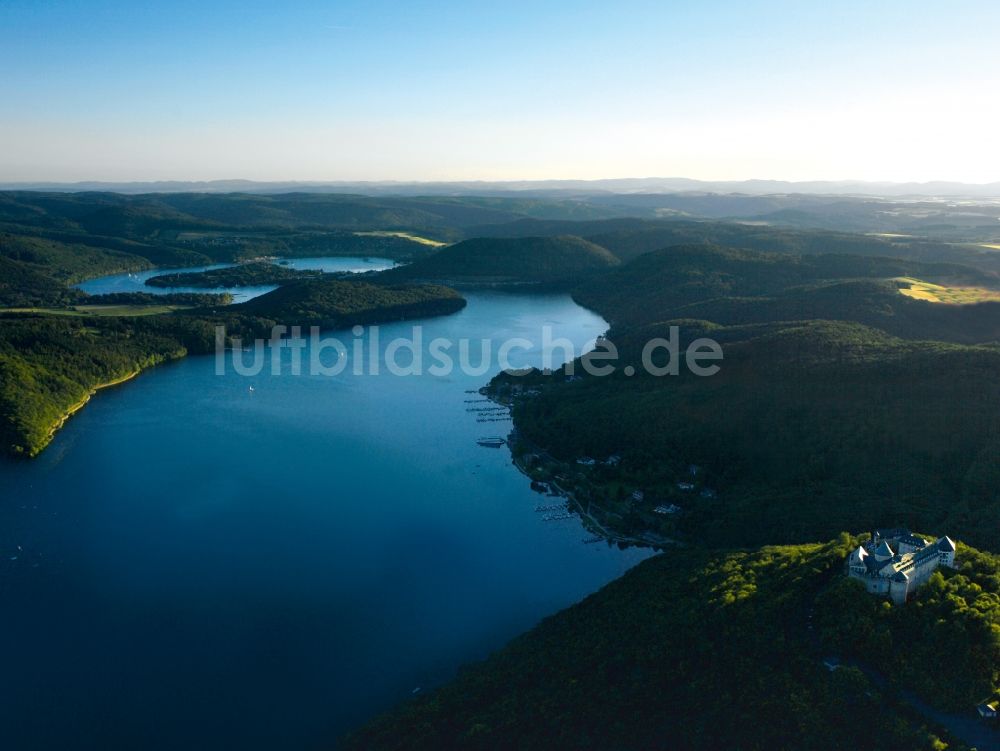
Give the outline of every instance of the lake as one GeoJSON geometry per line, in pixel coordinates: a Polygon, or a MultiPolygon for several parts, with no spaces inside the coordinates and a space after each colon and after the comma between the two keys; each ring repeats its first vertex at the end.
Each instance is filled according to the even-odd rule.
{"type": "MultiPolygon", "coordinates": [[[[145,281],[154,276],[176,273],[191,273],[231,267],[237,265],[232,263],[220,263],[211,265],[177,268],[159,268],[139,272],[110,275],[85,281],[75,286],[91,295],[114,293],[141,292],[156,294],[182,293],[217,293],[228,292],[233,295],[233,303],[242,302],[275,289],[277,285],[262,285],[233,288],[175,287],[162,287],[146,286],[145,281]]],[[[388,269],[396,265],[394,261],[382,258],[340,257],[306,257],[281,259],[281,265],[300,270],[318,270],[328,273],[361,273],[388,269]]]]}
{"type": "MultiPolygon", "coordinates": [[[[215,373],[215,358],[202,355],[152,369],[127,384],[98,393],[35,461],[0,461],[0,665],[0,732],[3,749],[296,749],[330,747],[340,734],[400,702],[447,680],[464,663],[484,657],[543,618],[583,598],[650,554],[581,542],[589,535],[577,519],[545,522],[534,506],[555,502],[531,491],[528,480],[512,466],[509,450],[479,447],[477,437],[506,434],[511,423],[478,423],[469,403],[491,375],[354,376],[349,369],[337,376],[215,373]]],[[[518,335],[537,344],[521,361],[538,364],[541,326],[581,347],[605,330],[607,323],[563,295],[472,294],[457,315],[380,327],[380,347],[422,324],[425,343],[436,337],[499,340],[518,335]]],[[[346,345],[352,332],[338,332],[346,345]]]]}

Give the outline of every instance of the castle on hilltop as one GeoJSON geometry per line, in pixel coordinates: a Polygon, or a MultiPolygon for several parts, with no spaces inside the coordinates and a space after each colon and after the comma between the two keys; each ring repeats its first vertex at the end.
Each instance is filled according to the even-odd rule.
{"type": "Polygon", "coordinates": [[[955,544],[949,537],[944,536],[931,543],[907,529],[876,529],[870,539],[851,552],[847,559],[847,576],[863,581],[869,593],[888,596],[895,604],[903,604],[931,575],[940,566],[954,567],[955,544]]]}

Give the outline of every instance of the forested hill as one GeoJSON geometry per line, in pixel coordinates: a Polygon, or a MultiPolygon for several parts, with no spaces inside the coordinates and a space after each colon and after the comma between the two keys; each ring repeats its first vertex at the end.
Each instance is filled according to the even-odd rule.
{"type": "Polygon", "coordinates": [[[184,302],[210,303],[210,306],[154,315],[125,316],[99,315],[69,311],[59,315],[27,313],[0,315],[0,450],[17,455],[35,456],[44,449],[69,413],[82,406],[97,388],[132,375],[165,360],[214,351],[216,325],[224,325],[230,337],[268,338],[273,324],[339,327],[449,314],[463,308],[466,301],[453,289],[428,285],[376,285],[325,277],[292,282],[270,293],[239,305],[218,305],[218,298],[188,296],[184,302]]]}
{"type": "Polygon", "coordinates": [[[513,283],[550,284],[568,285],[619,265],[619,259],[604,248],[575,236],[557,236],[508,239],[479,238],[464,241],[441,249],[431,255],[425,256],[404,267],[399,267],[383,274],[388,279],[441,280],[451,282],[509,284],[513,283]]]}
{"type": "Polygon", "coordinates": [[[235,312],[271,319],[281,324],[306,326],[315,325],[326,328],[338,328],[455,313],[466,305],[465,299],[453,289],[439,285],[419,284],[387,285],[340,279],[325,275],[319,278],[299,279],[286,284],[271,292],[227,308],[235,312]]]}
{"type": "MultiPolygon", "coordinates": [[[[960,286],[936,288],[943,299],[996,299],[993,275],[965,267],[853,255],[789,255],[699,245],[668,248],[641,256],[575,288],[574,297],[612,321],[611,338],[620,352],[615,375],[595,378],[576,366],[580,379],[531,375],[532,398],[514,397],[515,456],[545,451],[556,465],[534,467],[532,476],[544,482],[558,475],[607,530],[626,538],[698,540],[720,546],[802,541],[826,537],[856,525],[945,528],[989,549],[1000,549],[1000,479],[992,468],[999,465],[1000,391],[991,385],[1000,369],[1000,303],[954,304],[908,298],[916,275],[960,286]],[[695,376],[681,361],[676,375],[649,376],[640,358],[647,341],[670,337],[672,325],[680,328],[679,359],[690,341],[707,335],[723,347],[719,373],[710,377],[695,376]],[[576,458],[620,456],[616,465],[580,466],[576,458]],[[634,489],[645,493],[641,503],[630,500],[634,489]],[[687,468],[702,468],[693,484],[687,468]],[[655,509],[673,506],[674,513],[657,513],[655,509]]],[[[508,399],[519,376],[498,377],[493,392],[508,399]]],[[[654,362],[662,365],[668,354],[661,348],[654,362]]]]}
{"type": "MultiPolygon", "coordinates": [[[[417,261],[439,245],[473,238],[520,239],[529,244],[537,238],[576,235],[626,261],[649,252],[676,245],[708,242],[735,248],[795,254],[842,253],[871,256],[894,256],[913,261],[949,261],[1000,274],[1000,254],[992,247],[999,238],[987,231],[979,241],[948,242],[896,235],[880,237],[726,221],[695,221],[683,218],[656,219],[657,196],[646,196],[618,204],[593,195],[409,196],[290,193],[269,195],[184,193],[134,195],[13,191],[0,193],[0,257],[9,260],[7,272],[26,278],[35,272],[52,277],[55,283],[39,279],[11,294],[0,288],[0,304],[49,304],[60,299],[60,286],[88,277],[160,266],[185,266],[246,260],[269,256],[362,255],[417,261]]],[[[510,276],[510,265],[500,261],[490,269],[496,275],[510,276]]],[[[723,197],[703,196],[699,203],[732,203],[723,197]]],[[[534,268],[535,275],[551,279],[552,268],[534,268]]],[[[898,207],[880,214],[894,216],[907,213],[898,207]]],[[[923,217],[931,209],[921,205],[912,209],[923,217]]],[[[567,258],[566,272],[575,273],[571,259],[567,258]]],[[[516,251],[511,251],[510,262],[521,262],[516,251]]],[[[852,212],[852,202],[846,202],[843,211],[852,212]]]]}
{"type": "Polygon", "coordinates": [[[59,287],[91,277],[158,266],[188,266],[253,259],[268,256],[373,256],[407,259],[426,253],[440,243],[463,238],[462,226],[483,221],[508,221],[521,216],[517,211],[454,200],[378,199],[360,196],[295,194],[269,196],[185,194],[126,196],[107,193],[62,193],[0,192],[0,259],[4,260],[6,276],[39,273],[53,281],[19,286],[16,294],[0,289],[0,305],[29,303],[48,304],[59,298],[59,287]]]}
{"type": "Polygon", "coordinates": [[[515,454],[544,449],[563,465],[550,473],[579,478],[562,484],[574,488],[606,526],[625,536],[651,531],[663,536],[724,547],[819,539],[858,525],[881,526],[903,524],[922,529],[943,529],[990,549],[1000,549],[1000,442],[1000,390],[990,384],[1000,368],[1000,348],[903,341],[858,324],[818,322],[729,328],[691,321],[676,321],[642,331],[634,346],[627,340],[617,374],[565,382],[555,377],[538,377],[539,395],[517,401],[513,416],[524,446],[514,444],[515,454]],[[723,343],[724,358],[716,375],[699,378],[681,364],[679,376],[644,376],[637,353],[648,336],[668,336],[670,323],[682,327],[681,353],[689,340],[706,334],[723,343]],[[578,467],[576,457],[604,457],[620,455],[618,466],[578,467]],[[655,514],[655,507],[673,503],[681,509],[674,515],[655,514]],[[636,377],[625,376],[621,368],[631,363],[638,367],[636,377]],[[633,488],[646,492],[641,503],[630,500],[633,488]],[[691,464],[700,468],[697,478],[689,476],[691,464]]]}
{"type": "Polygon", "coordinates": [[[372,722],[348,738],[347,749],[678,749],[928,749],[963,749],[962,743],[945,743],[922,718],[896,699],[894,677],[934,705],[966,711],[997,688],[993,667],[1000,656],[997,559],[960,546],[961,571],[936,574],[920,606],[885,611],[855,583],[841,577],[843,559],[857,540],[844,534],[831,543],[728,552],[685,547],[648,560],[586,600],[550,618],[480,664],[466,668],[455,681],[372,722]],[[821,660],[835,648],[842,657],[860,657],[891,678],[883,688],[854,666],[828,672],[821,660]],[[879,650],[849,651],[870,637],[879,650]],[[818,639],[808,627],[813,613],[822,626],[818,639]],[[948,633],[948,650],[942,648],[942,634],[948,633]]]}
{"type": "Polygon", "coordinates": [[[299,279],[320,277],[323,273],[318,270],[304,270],[294,269],[267,261],[241,263],[235,266],[219,269],[211,269],[199,272],[180,272],[154,276],[146,280],[145,285],[165,288],[174,287],[221,288],[279,284],[299,279]]]}
{"type": "Polygon", "coordinates": [[[669,319],[684,318],[708,320],[724,325],[825,319],[854,321],[877,327],[900,337],[974,343],[1000,340],[1000,305],[993,301],[974,305],[945,305],[909,298],[899,291],[910,285],[898,279],[908,277],[953,285],[971,296],[996,297],[1000,279],[991,274],[955,264],[921,262],[899,259],[850,255],[797,255],[764,253],[705,245],[684,245],[649,253],[576,288],[573,295],[583,304],[602,313],[619,332],[669,319]]]}
{"type": "Polygon", "coordinates": [[[917,236],[883,236],[813,229],[793,229],[763,224],[750,224],[728,221],[696,221],[681,218],[649,219],[628,217],[589,221],[526,219],[469,229],[477,236],[505,238],[535,236],[577,235],[606,248],[624,261],[671,246],[698,244],[708,244],[764,252],[802,255],[831,254],[889,257],[932,263],[946,262],[966,265],[991,273],[1000,273],[1000,254],[993,248],[975,243],[948,243],[917,236]]]}
{"type": "Polygon", "coordinates": [[[16,237],[35,236],[55,242],[73,243],[134,253],[161,265],[201,262],[269,254],[278,255],[349,253],[400,257],[414,255],[428,248],[418,238],[452,242],[470,236],[466,229],[481,224],[510,222],[528,216],[593,219],[620,214],[620,210],[604,208],[569,198],[371,196],[329,193],[242,194],[238,193],[181,193],[130,195],[107,193],[55,193],[0,191],[0,231],[16,237]]]}

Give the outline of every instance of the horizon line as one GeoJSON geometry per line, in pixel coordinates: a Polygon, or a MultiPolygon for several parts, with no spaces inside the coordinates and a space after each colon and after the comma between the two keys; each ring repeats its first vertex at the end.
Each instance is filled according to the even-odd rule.
{"type": "Polygon", "coordinates": [[[988,187],[1000,185],[1000,179],[980,182],[941,178],[921,180],[906,180],[843,178],[815,178],[791,180],[782,178],[760,177],[725,179],[696,178],[679,175],[650,175],[645,176],[596,177],[580,178],[557,177],[547,178],[515,178],[493,179],[486,178],[416,179],[272,178],[260,179],[241,177],[197,178],[145,178],[123,179],[91,178],[71,180],[45,179],[0,181],[0,187],[30,185],[71,185],[104,184],[130,185],[183,183],[192,184],[245,183],[265,185],[272,184],[335,185],[505,185],[559,183],[611,183],[616,182],[673,181],[706,184],[733,184],[776,183],[792,185],[815,184],[851,184],[896,186],[915,185],[922,186],[940,184],[976,187],[988,187]]]}

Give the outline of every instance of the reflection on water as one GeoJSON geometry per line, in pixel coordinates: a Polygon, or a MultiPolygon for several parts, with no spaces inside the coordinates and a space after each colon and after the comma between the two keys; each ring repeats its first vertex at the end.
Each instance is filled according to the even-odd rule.
{"type": "MultiPolygon", "coordinates": [[[[512,465],[509,451],[477,446],[477,438],[507,433],[511,423],[480,424],[468,409],[489,376],[352,376],[214,375],[214,358],[196,357],[152,369],[124,386],[99,393],[35,462],[0,462],[0,592],[4,602],[0,630],[2,748],[211,748],[263,749],[328,747],[336,736],[375,713],[449,678],[460,664],[483,657],[545,616],[585,597],[648,554],[582,543],[588,535],[576,518],[545,522],[534,510],[539,498],[512,465]]],[[[580,346],[604,331],[606,323],[565,296],[471,294],[468,307],[454,315],[422,321],[428,340],[438,336],[496,340],[517,335],[537,342],[543,324],[580,346]]],[[[382,326],[382,342],[410,332],[411,323],[382,326]]]]}

